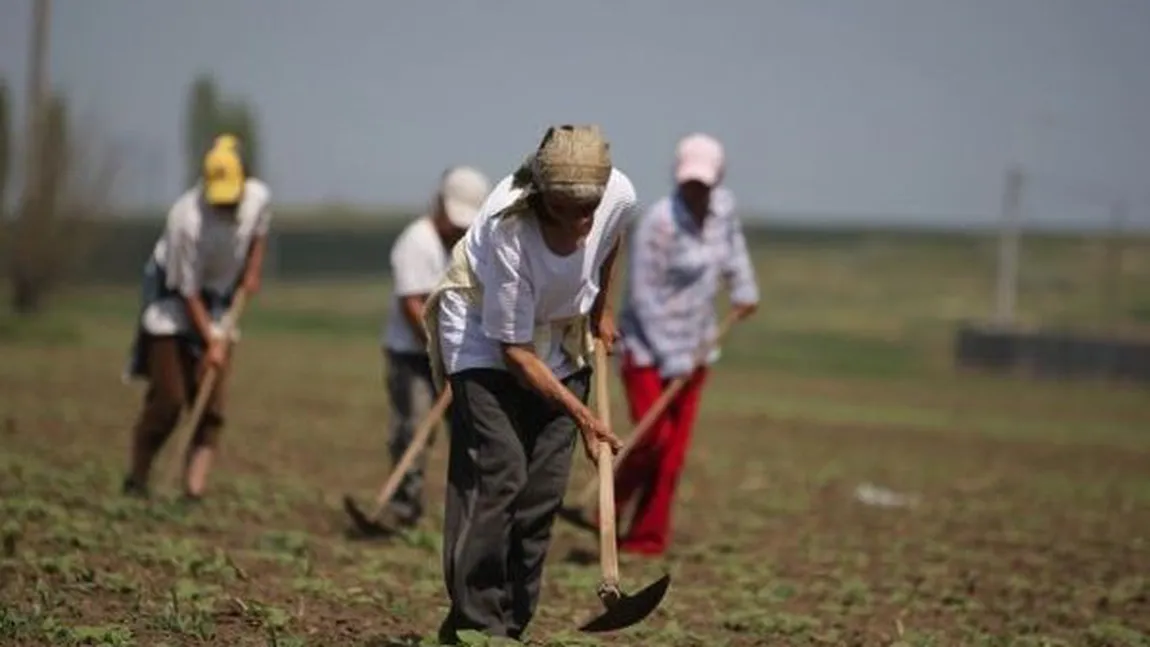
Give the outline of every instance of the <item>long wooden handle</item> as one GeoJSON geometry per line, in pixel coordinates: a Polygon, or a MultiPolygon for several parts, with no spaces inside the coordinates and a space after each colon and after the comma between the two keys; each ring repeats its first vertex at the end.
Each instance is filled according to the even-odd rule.
{"type": "MultiPolygon", "coordinates": [[[[182,441],[186,438],[190,440],[200,422],[218,380],[218,372],[215,367],[209,367],[201,379],[196,392],[196,396],[191,411],[184,424],[187,431],[177,434],[176,448],[172,450],[172,463],[174,467],[168,471],[172,479],[177,479],[183,472],[183,466],[185,459],[181,446],[188,444],[182,441]]],[[[246,305],[247,295],[243,288],[238,288],[233,298],[232,304],[221,321],[225,338],[230,346],[232,333],[240,318],[246,305]]]]}
{"type": "Polygon", "coordinates": [[[614,461],[616,468],[641,438],[645,436],[663,414],[677,395],[687,384],[696,370],[706,362],[707,357],[718,345],[737,321],[737,316],[731,312],[721,323],[714,338],[703,344],[696,352],[691,373],[675,378],[669,386],[661,392],[660,396],[636,426],[623,449],[617,454],[614,461]]]}
{"type": "MultiPolygon", "coordinates": [[[[614,465],[616,469],[635,446],[645,436],[664,413],[674,399],[685,386],[694,372],[694,368],[691,373],[675,378],[661,393],[659,397],[647,411],[634,429],[623,447],[614,457],[614,465]]],[[[702,346],[696,354],[695,361],[696,369],[706,361],[706,357],[723,339],[737,320],[737,316],[731,312],[722,322],[713,340],[702,346]]],[[[576,502],[579,507],[586,509],[593,500],[598,484],[598,479],[591,479],[577,495],[576,502]]]]}
{"type": "MultiPolygon", "coordinates": [[[[215,367],[209,367],[205,373],[197,390],[197,396],[194,403],[188,423],[194,428],[200,421],[211,393],[214,389],[218,371],[215,367]]],[[[224,331],[225,339],[230,346],[232,333],[246,304],[246,293],[242,288],[237,290],[230,309],[224,316],[221,323],[224,331]]]]}
{"type": "Polygon", "coordinates": [[[232,304],[225,316],[222,323],[223,323],[226,331],[230,334],[233,328],[237,325],[246,305],[247,297],[246,291],[242,288],[238,288],[235,293],[232,304]]]}
{"type": "Polygon", "coordinates": [[[452,399],[452,391],[449,383],[436,399],[433,406],[418,427],[411,441],[379,492],[375,504],[375,516],[380,515],[397,490],[404,476],[410,469],[416,458],[426,444],[432,432],[443,416],[452,399]]]}
{"type": "MultiPolygon", "coordinates": [[[[215,383],[218,378],[218,370],[214,367],[209,367],[202,379],[197,391],[197,396],[188,423],[194,428],[199,423],[211,393],[214,389],[215,383]]],[[[230,347],[233,332],[236,327],[246,305],[246,291],[239,287],[236,292],[231,306],[224,316],[221,321],[225,341],[230,347]]]]}
{"type": "MultiPolygon", "coordinates": [[[[600,557],[603,585],[617,590],[619,579],[615,524],[614,473],[611,448],[607,442],[599,441],[597,455],[600,508],[599,530],[600,536],[600,557]]],[[[594,369],[595,395],[599,419],[610,428],[610,414],[608,380],[608,365],[606,349],[600,341],[596,339],[595,346],[596,365],[594,369]]]]}
{"type": "MultiPolygon", "coordinates": [[[[689,376],[682,376],[675,379],[669,387],[661,393],[659,397],[634,430],[612,462],[612,468],[619,464],[634,447],[637,440],[643,437],[663,413],[675,396],[687,383],[689,376]]],[[[587,508],[593,500],[600,483],[600,479],[592,478],[577,495],[576,501],[580,508],[587,508]]]]}

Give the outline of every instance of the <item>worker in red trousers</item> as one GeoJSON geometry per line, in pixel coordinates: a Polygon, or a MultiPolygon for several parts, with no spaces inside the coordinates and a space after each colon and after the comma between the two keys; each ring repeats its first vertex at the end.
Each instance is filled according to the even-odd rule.
{"type": "Polygon", "coordinates": [[[620,319],[622,346],[621,371],[633,423],[639,422],[673,379],[689,375],[689,380],[646,435],[630,450],[616,470],[616,510],[621,510],[637,496],[638,503],[631,525],[618,541],[620,551],[659,556],[668,548],[674,495],[685,460],[709,365],[718,359],[717,349],[696,367],[698,351],[716,335],[715,297],[723,280],[728,283],[731,306],[741,320],[755,311],[759,300],[758,287],[731,191],[722,186],[725,167],[723,146],[715,139],[702,133],[683,138],[677,146],[673,193],[652,205],[636,224],[630,240],[628,293],[620,319]]]}

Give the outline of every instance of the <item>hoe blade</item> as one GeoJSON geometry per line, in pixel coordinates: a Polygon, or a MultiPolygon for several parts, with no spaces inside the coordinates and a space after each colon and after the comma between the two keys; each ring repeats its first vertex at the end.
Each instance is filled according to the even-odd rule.
{"type": "Polygon", "coordinates": [[[670,574],[666,574],[660,579],[633,595],[624,595],[609,605],[603,613],[580,627],[580,631],[590,633],[606,632],[620,630],[639,623],[651,614],[659,605],[667,592],[670,582],[670,574]]]}
{"type": "Polygon", "coordinates": [[[371,538],[380,537],[387,537],[395,534],[394,530],[370,518],[363,512],[349,495],[343,496],[343,507],[351,519],[355,528],[362,536],[371,538]]]}

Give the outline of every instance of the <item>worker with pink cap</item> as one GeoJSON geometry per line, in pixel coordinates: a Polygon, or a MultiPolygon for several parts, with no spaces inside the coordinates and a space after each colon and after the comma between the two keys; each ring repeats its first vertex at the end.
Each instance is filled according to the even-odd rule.
{"type": "Polygon", "coordinates": [[[685,375],[689,379],[652,427],[627,454],[617,470],[616,510],[623,510],[632,499],[638,499],[631,525],[620,539],[619,549],[626,552],[650,555],[663,554],[669,543],[673,497],[686,454],[708,366],[719,358],[716,351],[696,366],[696,352],[716,334],[715,297],[722,279],[728,280],[732,308],[741,319],[754,313],[760,297],[732,193],[722,184],[725,172],[724,148],[713,136],[694,133],[680,140],[676,152],[673,193],[652,205],[638,221],[631,236],[626,301],[619,321],[622,335],[622,375],[633,423],[640,421],[672,380],[685,375]]]}

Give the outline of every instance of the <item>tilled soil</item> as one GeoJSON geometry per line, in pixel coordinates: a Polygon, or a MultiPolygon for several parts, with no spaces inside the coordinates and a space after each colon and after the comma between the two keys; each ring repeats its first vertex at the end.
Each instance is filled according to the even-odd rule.
{"type": "MultiPolygon", "coordinates": [[[[775,417],[724,405],[723,391],[752,388],[754,376],[716,373],[705,401],[676,507],[676,542],[666,558],[622,557],[623,588],[636,590],[669,570],[673,587],[655,616],[636,628],[595,639],[576,632],[577,625],[598,611],[596,539],[557,521],[541,604],[529,636],[544,645],[1150,645],[1150,439],[1093,437],[1049,442],[1032,430],[1047,420],[1085,420],[1082,404],[1059,397],[1063,390],[1019,385],[1015,394],[971,386],[980,405],[945,426],[826,423],[797,416],[775,417]],[[861,503],[855,489],[865,482],[915,496],[914,505],[885,507],[861,503]],[[1019,418],[1027,434],[978,434],[976,415],[1019,418]]],[[[357,351],[341,347],[319,361],[274,339],[248,344],[234,382],[228,432],[209,498],[197,507],[181,507],[162,486],[170,455],[157,461],[156,498],[144,503],[118,493],[139,391],[114,382],[121,349],[110,347],[4,349],[13,359],[0,369],[4,422],[0,427],[0,513],[4,537],[0,571],[0,644],[233,645],[413,645],[433,635],[446,607],[440,568],[440,514],[435,504],[419,529],[380,543],[351,539],[339,499],[348,492],[368,507],[386,473],[385,408],[376,365],[357,368],[357,351]],[[310,371],[307,381],[291,378],[292,371],[310,371]]],[[[885,389],[843,381],[793,382],[777,375],[763,377],[765,400],[788,385],[805,396],[841,401],[897,400],[900,389],[920,406],[954,408],[964,400],[911,384],[885,389]]],[[[427,498],[442,502],[446,437],[434,444],[427,498]]],[[[1150,414],[1123,403],[1122,424],[1150,426],[1150,414]]],[[[577,452],[571,493],[594,474],[577,452]]]]}

